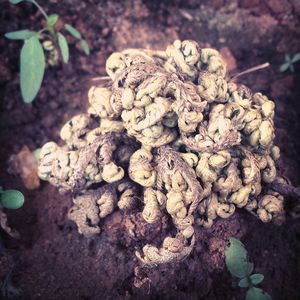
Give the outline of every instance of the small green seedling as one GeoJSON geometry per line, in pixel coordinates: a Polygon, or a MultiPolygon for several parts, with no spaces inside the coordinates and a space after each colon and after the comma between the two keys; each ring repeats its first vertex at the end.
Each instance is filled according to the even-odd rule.
{"type": "Polygon", "coordinates": [[[264,277],[262,274],[252,274],[254,267],[253,263],[248,261],[248,255],[244,245],[238,240],[232,237],[229,240],[229,244],[225,251],[225,260],[227,268],[232,275],[240,279],[238,285],[242,288],[248,288],[246,295],[245,300],[271,300],[270,295],[261,289],[254,286],[263,281],[264,277]]]}
{"type": "MultiPolygon", "coordinates": [[[[10,3],[15,5],[26,1],[35,5],[46,19],[46,27],[38,31],[31,31],[26,29],[13,32],[9,32],[5,34],[6,38],[14,40],[25,40],[21,50],[20,59],[20,84],[22,97],[25,103],[31,103],[36,96],[41,86],[43,79],[46,65],[45,58],[45,54],[44,50],[50,52],[49,65],[55,65],[59,58],[56,48],[59,49],[63,62],[68,64],[69,56],[69,48],[68,43],[64,35],[56,30],[55,25],[59,18],[58,14],[47,15],[43,8],[34,0],[9,0],[10,3]],[[42,43],[40,41],[45,39],[49,39],[42,43]]],[[[90,50],[86,41],[78,30],[69,24],[65,24],[64,27],[66,31],[79,41],[82,49],[86,55],[90,55],[90,50]]]]}
{"type": "Polygon", "coordinates": [[[10,209],[17,209],[23,206],[24,202],[24,195],[19,191],[13,189],[9,190],[3,190],[0,186],[0,208],[2,207],[10,209]]]}
{"type": "Polygon", "coordinates": [[[294,72],[294,63],[300,61],[300,53],[296,53],[292,58],[289,54],[285,54],[285,63],[283,63],[280,67],[280,72],[284,72],[288,70],[288,69],[292,72],[294,72]]]}

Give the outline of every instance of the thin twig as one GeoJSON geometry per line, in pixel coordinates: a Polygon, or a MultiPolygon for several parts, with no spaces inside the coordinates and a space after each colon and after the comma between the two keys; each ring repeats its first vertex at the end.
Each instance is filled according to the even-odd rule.
{"type": "Polygon", "coordinates": [[[87,82],[94,84],[98,84],[96,85],[104,87],[106,86],[111,82],[111,78],[108,76],[103,76],[99,77],[95,77],[87,79],[87,82]]]}
{"type": "Polygon", "coordinates": [[[92,81],[97,81],[108,80],[111,78],[108,76],[104,76],[100,77],[95,77],[90,80],[92,81]]]}
{"type": "Polygon", "coordinates": [[[230,80],[230,81],[234,81],[239,77],[256,71],[269,67],[270,65],[267,61],[266,63],[250,68],[233,76],[230,80]]]}
{"type": "Polygon", "coordinates": [[[48,16],[47,14],[41,6],[34,0],[26,0],[29,2],[35,5],[42,14],[46,20],[46,21],[48,20],[48,16]]]}

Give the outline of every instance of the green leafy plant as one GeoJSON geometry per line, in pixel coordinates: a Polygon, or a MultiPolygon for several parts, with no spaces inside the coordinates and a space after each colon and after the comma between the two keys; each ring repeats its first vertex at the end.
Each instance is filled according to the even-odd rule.
{"type": "Polygon", "coordinates": [[[285,63],[283,63],[280,67],[280,72],[284,72],[288,70],[288,69],[292,72],[294,72],[294,63],[300,61],[300,53],[296,53],[292,58],[289,54],[285,54],[285,63]]]}
{"type": "Polygon", "coordinates": [[[23,206],[24,202],[25,199],[23,194],[20,191],[12,189],[8,190],[3,190],[0,186],[0,208],[2,207],[10,209],[17,209],[23,206]]]}
{"type": "MultiPolygon", "coordinates": [[[[43,79],[46,66],[44,49],[50,51],[54,51],[58,48],[64,63],[68,63],[69,57],[69,48],[68,43],[64,35],[60,32],[56,30],[55,25],[59,18],[58,14],[47,15],[43,8],[34,0],[9,0],[10,3],[15,5],[21,2],[29,2],[35,5],[46,19],[46,27],[38,31],[25,30],[21,30],[13,32],[9,32],[5,34],[6,38],[14,40],[25,40],[21,50],[20,59],[20,84],[22,97],[25,103],[31,103],[36,96],[41,86],[43,79]],[[40,42],[45,38],[50,39],[50,45],[46,43],[45,45],[40,42]],[[53,43],[57,47],[53,48],[53,43]]],[[[65,24],[64,29],[71,35],[79,41],[82,49],[86,55],[90,55],[90,50],[86,41],[78,30],[69,24],[65,24]]]]}
{"type": "Polygon", "coordinates": [[[254,287],[263,281],[264,277],[262,274],[252,274],[254,267],[253,263],[248,261],[248,256],[247,251],[243,243],[236,239],[232,237],[229,240],[229,244],[225,251],[225,260],[227,268],[231,274],[235,277],[239,278],[239,287],[244,288],[248,288],[245,299],[248,300],[271,300],[271,296],[260,288],[254,287]]]}

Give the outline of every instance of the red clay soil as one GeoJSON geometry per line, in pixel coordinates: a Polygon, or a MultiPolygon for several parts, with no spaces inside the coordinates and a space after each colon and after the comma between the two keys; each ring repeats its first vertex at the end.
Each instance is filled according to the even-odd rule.
{"type": "Polygon", "coordinates": [[[20,232],[21,240],[13,240],[1,232],[6,250],[0,254],[0,281],[12,270],[12,283],[23,291],[22,299],[60,300],[129,299],[244,299],[244,291],[238,287],[226,269],[224,262],[224,249],[228,237],[235,236],[244,242],[255,265],[255,271],[265,275],[265,279],[261,286],[275,299],[300,299],[299,279],[300,273],[300,220],[288,216],[284,225],[264,224],[245,212],[239,211],[228,220],[218,220],[210,230],[197,229],[197,245],[191,255],[184,262],[142,269],[133,253],[147,242],[160,242],[169,229],[169,221],[163,218],[159,224],[149,225],[142,220],[139,210],[127,215],[117,211],[103,221],[102,232],[99,237],[88,239],[79,235],[74,224],[65,217],[71,205],[71,197],[59,195],[57,189],[44,182],[38,190],[30,191],[26,190],[20,178],[7,174],[8,158],[26,145],[33,150],[50,140],[59,141],[59,130],[67,119],[85,108],[91,79],[105,74],[105,59],[113,51],[131,47],[141,47],[163,49],[175,39],[195,39],[202,46],[211,46],[221,50],[228,61],[232,74],[268,61],[271,67],[239,79],[255,91],[262,91],[276,102],[276,141],[282,150],[280,173],[290,178],[294,185],[300,185],[300,117],[299,63],[294,72],[279,73],[278,69],[283,62],[285,53],[294,54],[300,51],[300,2],[296,0],[255,0],[227,1],[223,0],[131,1],[96,1],[64,0],[39,1],[46,11],[60,14],[62,21],[75,25],[86,38],[91,48],[91,54],[88,58],[82,54],[74,40],[70,37],[71,49],[71,62],[67,65],[48,69],[40,92],[36,100],[30,105],[23,104],[19,90],[18,58],[21,42],[9,41],[3,38],[3,33],[19,29],[38,29],[42,26],[43,18],[29,2],[14,7],[6,1],[0,0],[0,141],[0,184],[6,188],[17,188],[26,195],[26,204],[22,209],[8,213],[10,224],[20,232]]]}

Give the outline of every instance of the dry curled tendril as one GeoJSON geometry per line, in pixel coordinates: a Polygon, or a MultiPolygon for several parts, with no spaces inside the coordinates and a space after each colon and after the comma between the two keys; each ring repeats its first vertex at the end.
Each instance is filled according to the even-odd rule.
{"type": "Polygon", "coordinates": [[[74,205],[69,212],[69,218],[77,224],[79,232],[87,236],[100,233],[99,221],[118,208],[122,210],[130,210],[143,203],[142,217],[149,223],[157,222],[165,214],[169,215],[177,233],[173,237],[167,236],[160,247],[147,244],[136,255],[144,263],[150,265],[182,260],[190,254],[195,243],[194,226],[211,227],[216,218],[228,218],[239,208],[244,208],[265,222],[273,220],[280,222],[283,218],[283,196],[271,189],[271,183],[276,180],[282,182],[283,178],[277,177],[275,163],[280,155],[278,147],[274,145],[274,102],[260,93],[252,93],[250,89],[227,79],[226,65],[218,51],[210,48],[201,49],[195,41],[176,41],[164,51],[130,49],[112,54],[106,61],[106,70],[112,82],[106,87],[92,86],[88,94],[89,106],[87,112],[75,116],[63,126],[60,135],[65,144],[60,146],[53,142],[43,145],[39,166],[39,177],[58,187],[61,192],[72,191],[74,205]]]}

